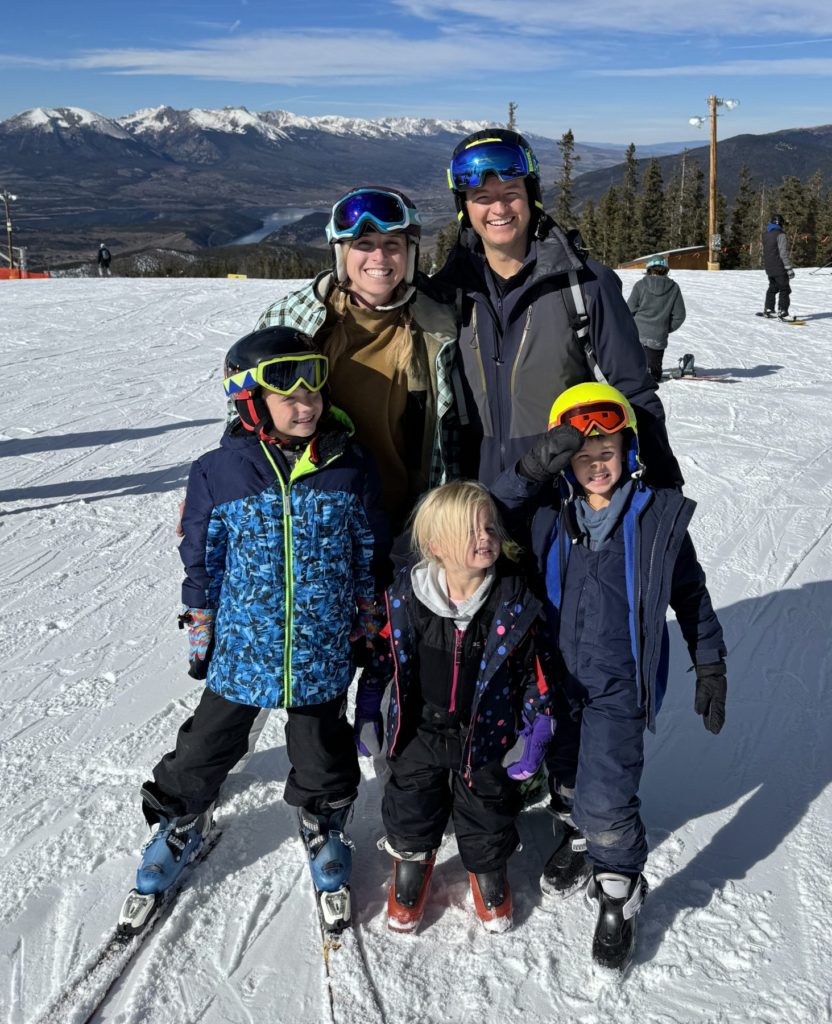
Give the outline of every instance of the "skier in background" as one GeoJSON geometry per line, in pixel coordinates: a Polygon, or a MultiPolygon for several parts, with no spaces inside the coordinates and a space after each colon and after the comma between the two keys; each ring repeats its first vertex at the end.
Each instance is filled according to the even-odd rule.
{"type": "Polygon", "coordinates": [[[103,241],[99,246],[97,257],[98,276],[111,276],[110,264],[111,262],[111,253],[103,241]]]}
{"type": "Polygon", "coordinates": [[[764,269],[768,277],[769,286],[766,293],[764,305],[764,316],[788,319],[791,288],[789,282],[795,275],[790,256],[788,242],[784,233],[784,218],[779,214],[773,214],[762,237],[764,269]],[[777,310],[775,311],[775,300],[777,300],[777,310]]]}
{"type": "Polygon", "coordinates": [[[144,848],[135,889],[126,899],[120,923],[128,931],[139,931],[159,899],[198,852],[211,826],[213,805],[228,773],[247,750],[251,725],[262,708],[285,707],[287,752],[291,765],[283,799],[299,809],[300,825],[325,922],[336,929],[349,923],[351,853],[345,830],[361,774],[352,728],[346,718],[347,691],[353,676],[351,641],[373,638],[382,623],[375,601],[377,578],[389,555],[389,524],[380,504],[378,472],[371,455],[352,440],[352,427],[326,396],[328,361],[302,334],[286,326],[255,331],[233,344],[226,357],[224,387],[239,412],[216,449],[197,459],[190,471],[183,518],[185,537],[179,551],[186,571],[180,625],[188,628],[190,675],[207,681],[196,711],[179,730],[175,749],[162,758],[141,791],[145,819],[157,828],[144,848]]]}
{"type": "Polygon", "coordinates": [[[555,861],[541,883],[545,895],[553,900],[570,894],[588,877],[586,895],[599,908],[592,946],[593,959],[607,967],[623,970],[632,955],[637,916],[647,889],[643,872],[648,852],[638,793],[644,761],[644,729],[653,730],[668,680],[667,608],[672,605],[696,671],[694,706],[708,731],[718,734],[724,725],[727,684],[723,636],[687,527],[696,505],[675,489],[654,489],[644,483],[636,417],[629,401],[617,390],[601,382],[576,385],[556,398],[549,416],[550,430],[492,486],[495,497],[509,512],[534,513],[527,544],[534,554],[550,632],[556,640],[561,669],[557,678],[573,714],[556,709],[556,732],[547,757],[551,781],[561,801],[563,835],[560,871],[555,861]],[[587,864],[569,855],[577,842],[586,850],[587,864]]]}
{"type": "Polygon", "coordinates": [[[679,285],[668,277],[669,267],[667,260],[662,257],[654,257],[647,261],[645,276],[636,282],[627,301],[629,308],[634,315],[640,341],[645,353],[649,372],[657,383],[661,381],[663,357],[668,344],[668,336],[682,325],[686,316],[686,309],[679,285]]]}

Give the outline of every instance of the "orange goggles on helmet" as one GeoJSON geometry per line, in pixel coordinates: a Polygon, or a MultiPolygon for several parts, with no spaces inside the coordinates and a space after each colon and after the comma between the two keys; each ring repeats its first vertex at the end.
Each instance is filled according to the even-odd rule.
{"type": "Polygon", "coordinates": [[[574,427],[586,436],[590,436],[594,429],[605,434],[614,434],[624,429],[628,424],[628,412],[622,404],[614,401],[598,401],[592,403],[574,406],[566,410],[558,416],[556,420],[549,424],[550,429],[555,426],[566,424],[574,427]]]}

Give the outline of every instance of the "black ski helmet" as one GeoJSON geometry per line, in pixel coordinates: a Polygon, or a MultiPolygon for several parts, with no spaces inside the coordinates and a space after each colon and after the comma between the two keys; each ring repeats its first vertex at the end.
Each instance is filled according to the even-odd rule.
{"type": "MultiPolygon", "coordinates": [[[[526,186],[531,214],[530,230],[533,234],[544,211],[541,189],[539,163],[528,141],[519,133],[511,129],[499,128],[486,128],[471,134],[462,140],[454,149],[451,159],[451,168],[455,158],[461,153],[477,144],[492,141],[498,141],[513,145],[524,150],[528,153],[531,170],[524,178],[526,186]]],[[[453,193],[458,216],[461,226],[467,226],[469,222],[465,206],[465,190],[455,188],[451,171],[449,167],[449,185],[453,193]]]]}
{"type": "MultiPolygon", "coordinates": [[[[309,337],[291,327],[285,326],[271,326],[256,330],[237,340],[227,352],[224,363],[224,379],[247,370],[254,370],[260,363],[283,356],[302,355],[317,351],[309,337]]],[[[237,391],[231,398],[245,430],[261,433],[270,425],[270,419],[262,393],[262,388],[256,386],[237,391]]]]}
{"type": "Polygon", "coordinates": [[[777,225],[781,230],[784,228],[785,224],[783,216],[778,213],[774,213],[770,219],[770,223],[777,225]]]}

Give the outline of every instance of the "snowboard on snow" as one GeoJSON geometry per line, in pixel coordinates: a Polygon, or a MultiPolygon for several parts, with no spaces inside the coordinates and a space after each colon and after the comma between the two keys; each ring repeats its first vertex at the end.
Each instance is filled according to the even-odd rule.
{"type": "Polygon", "coordinates": [[[773,316],[764,312],[757,312],[755,315],[764,319],[776,321],[787,325],[796,326],[803,326],[808,322],[804,319],[793,317],[783,319],[777,316],[773,316]]]}

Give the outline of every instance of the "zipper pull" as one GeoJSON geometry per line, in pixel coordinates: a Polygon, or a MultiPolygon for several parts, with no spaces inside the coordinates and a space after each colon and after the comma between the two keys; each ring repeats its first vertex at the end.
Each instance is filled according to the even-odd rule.
{"type": "Polygon", "coordinates": [[[290,517],[292,513],[291,506],[291,500],[288,491],[285,491],[283,497],[283,505],[284,515],[290,517]]]}

